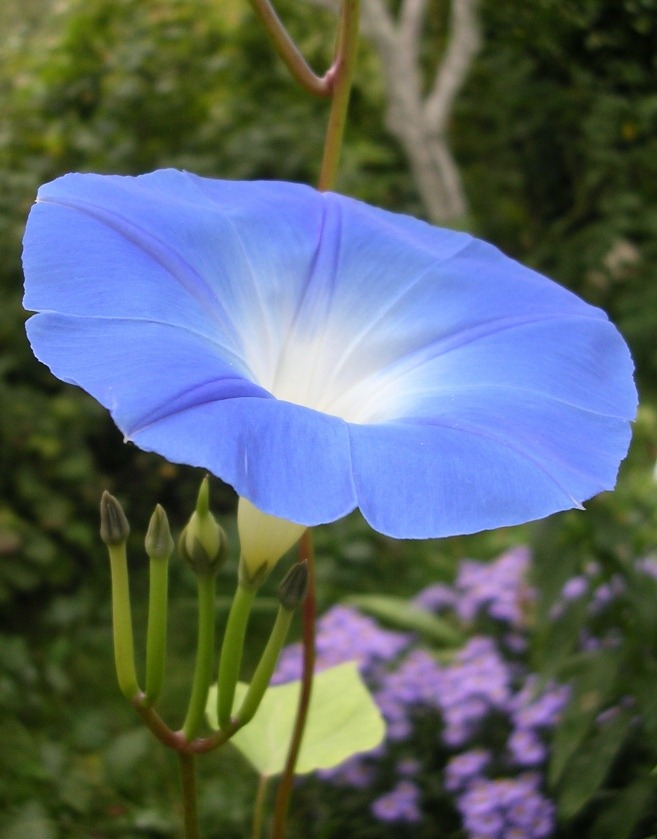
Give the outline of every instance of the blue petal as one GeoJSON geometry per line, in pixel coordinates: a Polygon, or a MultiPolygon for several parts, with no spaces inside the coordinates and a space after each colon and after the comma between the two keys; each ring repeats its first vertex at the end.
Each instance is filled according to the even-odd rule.
{"type": "Polygon", "coordinates": [[[261,508],[273,506],[285,512],[284,518],[304,524],[315,524],[340,518],[356,507],[350,475],[350,456],[347,426],[342,421],[273,398],[267,392],[232,371],[220,358],[211,343],[187,331],[160,324],[125,320],[39,314],[27,321],[28,335],[38,357],[45,359],[56,377],[85,389],[107,408],[127,438],[144,450],[159,452],[172,461],[208,468],[261,508]]]}
{"type": "Polygon", "coordinates": [[[613,485],[619,463],[627,449],[636,400],[628,348],[603,313],[483,242],[338,196],[291,184],[217,182],[166,170],[135,178],[70,175],[43,187],[29,220],[25,240],[26,308],[41,312],[27,323],[34,351],[59,377],[83,387],[108,407],[121,430],[140,447],[213,471],[265,512],[307,525],[334,520],[358,505],[375,528],[398,537],[440,536],[517,523],[570,507],[613,485]]]}

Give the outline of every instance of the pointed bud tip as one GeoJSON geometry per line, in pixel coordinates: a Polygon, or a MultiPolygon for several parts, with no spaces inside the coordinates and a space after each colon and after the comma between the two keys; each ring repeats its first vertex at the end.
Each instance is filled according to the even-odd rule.
{"type": "Polygon", "coordinates": [[[152,559],[160,558],[167,559],[171,556],[174,548],[174,542],[170,530],[167,516],[163,507],[159,504],[157,504],[151,517],[148,529],[145,538],[145,547],[147,555],[152,559]]]}
{"type": "Polygon", "coordinates": [[[287,573],[279,585],[277,594],[280,603],[283,608],[289,611],[293,610],[304,600],[308,586],[308,573],[307,560],[294,565],[287,573]]]}
{"type": "Polygon", "coordinates": [[[209,475],[206,474],[201,482],[197,498],[196,507],[196,511],[199,517],[203,518],[209,514],[209,475]]]}
{"type": "Polygon", "coordinates": [[[109,546],[113,546],[125,544],[128,538],[130,531],[129,523],[121,506],[117,499],[105,490],[102,495],[100,503],[100,536],[102,541],[109,546]]]}

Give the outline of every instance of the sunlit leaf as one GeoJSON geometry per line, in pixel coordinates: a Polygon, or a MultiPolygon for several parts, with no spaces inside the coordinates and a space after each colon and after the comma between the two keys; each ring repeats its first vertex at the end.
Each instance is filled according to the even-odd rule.
{"type": "MultiPolygon", "coordinates": [[[[349,662],[316,674],[314,679],[307,724],[296,768],[297,775],[333,767],[355,754],[373,749],[382,741],[385,731],[383,719],[361,678],[355,662],[349,662]]],[[[255,768],[260,775],[269,776],[280,773],[284,767],[295,718],[300,686],[299,680],[290,683],[269,688],[254,718],[232,738],[231,742],[255,768]]],[[[218,726],[216,707],[216,687],[210,693],[207,709],[208,722],[215,730],[218,726]]],[[[237,710],[247,690],[247,685],[238,683],[234,710],[237,710]]]]}

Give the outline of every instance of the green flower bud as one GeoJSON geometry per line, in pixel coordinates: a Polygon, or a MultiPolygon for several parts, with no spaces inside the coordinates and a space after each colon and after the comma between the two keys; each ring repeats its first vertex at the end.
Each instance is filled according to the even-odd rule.
{"type": "Polygon", "coordinates": [[[197,574],[216,574],[227,555],[227,539],[225,533],[209,510],[209,481],[207,475],[202,481],[197,500],[196,508],[182,532],[179,539],[178,548],[179,555],[192,569],[197,574]]]}
{"type": "Polygon", "coordinates": [[[308,575],[307,560],[294,565],[287,573],[279,585],[277,593],[279,601],[283,609],[288,611],[292,611],[304,600],[308,586],[308,575]]]}
{"type": "Polygon", "coordinates": [[[158,504],[153,512],[145,538],[145,550],[150,559],[163,559],[168,560],[172,553],[174,548],[174,542],[172,538],[166,513],[162,506],[158,504]]]}
{"type": "Polygon", "coordinates": [[[105,490],[101,496],[100,509],[100,536],[103,542],[109,547],[113,546],[124,545],[127,541],[130,531],[129,523],[121,506],[117,499],[105,490]]]}

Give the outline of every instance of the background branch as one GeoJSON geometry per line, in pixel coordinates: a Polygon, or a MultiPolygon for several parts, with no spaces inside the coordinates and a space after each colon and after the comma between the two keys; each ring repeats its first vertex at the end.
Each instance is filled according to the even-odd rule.
{"type": "MultiPolygon", "coordinates": [[[[476,0],[451,0],[446,49],[436,68],[433,84],[428,93],[423,93],[420,47],[427,4],[426,0],[402,0],[398,16],[394,18],[386,0],[362,0],[362,32],[378,52],[387,95],[386,125],[406,153],[414,180],[428,216],[433,222],[442,223],[462,217],[468,209],[458,170],[450,150],[447,133],[455,99],[464,81],[481,44],[481,39],[476,0]]],[[[337,4],[331,0],[309,0],[316,5],[337,11],[337,4]]]]}

